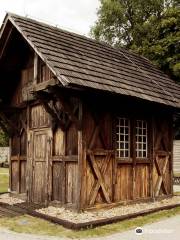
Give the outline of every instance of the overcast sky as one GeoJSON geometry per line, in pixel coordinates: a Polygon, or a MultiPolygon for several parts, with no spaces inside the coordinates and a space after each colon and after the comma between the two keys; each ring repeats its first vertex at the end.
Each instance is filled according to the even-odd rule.
{"type": "Polygon", "coordinates": [[[10,12],[22,15],[24,16],[27,15],[30,17],[35,18],[50,24],[56,25],[56,24],[62,28],[76,32],[81,34],[88,35],[90,28],[97,19],[96,15],[97,9],[99,5],[99,0],[0,0],[0,26],[6,13],[6,12],[10,12]]]}

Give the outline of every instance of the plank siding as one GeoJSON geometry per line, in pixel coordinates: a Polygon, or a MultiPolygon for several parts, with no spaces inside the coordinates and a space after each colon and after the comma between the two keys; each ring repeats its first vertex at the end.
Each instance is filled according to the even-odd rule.
{"type": "Polygon", "coordinates": [[[43,106],[41,105],[37,105],[33,107],[32,106],[30,115],[31,117],[30,124],[30,128],[38,128],[49,127],[50,122],[49,115],[45,110],[43,106]]]}
{"type": "Polygon", "coordinates": [[[128,200],[132,200],[132,184],[133,186],[132,177],[132,166],[130,165],[117,165],[116,176],[115,194],[115,202],[125,201],[128,200]]]}

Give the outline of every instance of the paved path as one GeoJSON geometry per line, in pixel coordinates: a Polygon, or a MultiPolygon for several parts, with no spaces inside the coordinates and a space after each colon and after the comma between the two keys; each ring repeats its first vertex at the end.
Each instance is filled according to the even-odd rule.
{"type": "MultiPolygon", "coordinates": [[[[127,231],[122,233],[117,233],[110,236],[103,237],[99,238],[88,238],[88,240],[178,240],[180,235],[180,215],[177,215],[177,216],[162,220],[158,222],[152,224],[146,225],[143,226],[143,234],[139,235],[136,234],[134,230],[127,231]]],[[[0,240],[65,240],[65,238],[57,237],[39,236],[27,234],[21,234],[12,232],[5,229],[0,229],[0,240]]]]}
{"type": "MultiPolygon", "coordinates": [[[[113,235],[102,238],[98,238],[98,240],[176,240],[180,239],[180,215],[177,215],[177,216],[162,220],[158,222],[147,225],[142,226],[143,234],[139,235],[136,234],[134,230],[127,231],[122,233],[118,233],[113,235]]],[[[92,239],[90,240],[95,240],[93,239],[92,239]]]]}

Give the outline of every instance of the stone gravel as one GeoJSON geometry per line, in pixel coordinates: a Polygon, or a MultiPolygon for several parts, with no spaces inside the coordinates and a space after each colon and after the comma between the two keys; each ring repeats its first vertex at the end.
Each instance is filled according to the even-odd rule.
{"type": "Polygon", "coordinates": [[[70,221],[76,223],[80,223],[92,221],[96,220],[109,218],[117,216],[120,216],[128,214],[135,213],[145,210],[152,209],[159,207],[175,204],[180,203],[180,196],[175,196],[173,197],[168,199],[164,199],[164,200],[146,203],[141,203],[123,206],[116,207],[109,209],[100,210],[92,211],[85,211],[81,213],[78,213],[72,210],[68,210],[62,207],[57,207],[51,206],[37,210],[35,211],[51,216],[70,221]]]}
{"type": "Polygon", "coordinates": [[[0,195],[0,202],[2,203],[6,203],[10,205],[14,205],[15,204],[25,202],[23,200],[10,196],[10,194],[8,193],[6,194],[4,194],[0,195]]]}

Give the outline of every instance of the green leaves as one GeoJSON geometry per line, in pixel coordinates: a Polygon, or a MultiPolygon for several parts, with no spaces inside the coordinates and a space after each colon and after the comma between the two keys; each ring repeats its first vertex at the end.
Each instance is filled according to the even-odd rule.
{"type": "Polygon", "coordinates": [[[180,10],[178,7],[178,1],[172,0],[101,0],[101,5],[98,12],[98,19],[91,31],[91,35],[98,40],[108,43],[117,47],[125,47],[133,50],[140,54],[141,54],[148,58],[156,64],[173,78],[180,81],[179,69],[180,37],[180,10]]]}
{"type": "Polygon", "coordinates": [[[0,147],[5,147],[9,145],[8,140],[9,140],[7,134],[5,134],[0,128],[0,147]]]}

